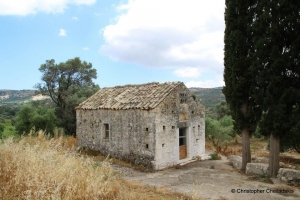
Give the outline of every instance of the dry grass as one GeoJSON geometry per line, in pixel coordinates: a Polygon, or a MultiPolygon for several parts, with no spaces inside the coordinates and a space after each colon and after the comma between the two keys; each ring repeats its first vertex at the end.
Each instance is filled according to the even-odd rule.
{"type": "Polygon", "coordinates": [[[225,144],[221,146],[218,146],[217,148],[213,146],[212,142],[210,140],[206,140],[205,144],[205,148],[208,149],[212,150],[219,154],[221,154],[225,156],[236,155],[241,155],[242,150],[242,146],[240,140],[239,142],[239,137],[237,136],[234,141],[228,142],[225,144]]]}
{"type": "Polygon", "coordinates": [[[12,138],[9,138],[0,142],[0,199],[67,199],[130,199],[192,199],[191,197],[159,188],[146,186],[142,186],[138,183],[132,183],[125,181],[116,173],[112,169],[107,161],[95,163],[92,158],[88,156],[82,156],[76,150],[76,139],[71,137],[61,137],[57,139],[48,139],[44,137],[43,133],[40,133],[38,137],[24,137],[17,141],[12,138]]]}
{"type": "MultiPolygon", "coordinates": [[[[215,148],[210,140],[206,140],[206,149],[210,149],[214,151],[219,154],[221,154],[228,157],[231,155],[237,155],[241,156],[242,152],[242,148],[241,139],[238,135],[234,140],[216,148],[215,148]]],[[[268,140],[266,140],[262,138],[251,138],[250,140],[250,144],[251,154],[252,158],[268,158],[269,156],[269,152],[267,149],[268,144],[268,140]]],[[[300,170],[300,154],[294,151],[289,151],[280,154],[280,161],[286,164],[283,166],[286,168],[290,168],[300,170]]]]}

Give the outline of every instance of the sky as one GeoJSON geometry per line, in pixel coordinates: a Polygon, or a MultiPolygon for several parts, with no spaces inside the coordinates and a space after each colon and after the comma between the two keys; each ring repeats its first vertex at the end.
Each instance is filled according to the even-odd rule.
{"type": "Polygon", "coordinates": [[[37,69],[48,60],[54,59],[56,64],[78,57],[83,61],[90,62],[97,71],[97,79],[93,81],[102,88],[128,84],[141,84],[151,82],[158,82],[179,81],[184,82],[187,87],[197,87],[208,88],[224,86],[223,76],[224,62],[224,34],[225,24],[224,20],[225,0],[0,0],[0,89],[11,89],[15,90],[34,89],[34,85],[41,82],[41,72],[37,69]]]}

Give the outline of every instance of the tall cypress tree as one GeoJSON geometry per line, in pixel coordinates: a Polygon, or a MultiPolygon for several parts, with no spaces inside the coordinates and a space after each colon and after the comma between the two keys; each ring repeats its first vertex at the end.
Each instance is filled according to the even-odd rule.
{"type": "Polygon", "coordinates": [[[254,20],[255,24],[254,45],[255,50],[253,56],[256,60],[252,66],[257,72],[256,81],[259,89],[254,96],[257,101],[260,101],[264,112],[260,125],[260,129],[263,135],[270,136],[269,174],[272,177],[276,177],[279,169],[279,158],[280,140],[287,142],[290,135],[294,135],[299,131],[300,99],[300,68],[299,64],[300,60],[300,1],[296,0],[260,0],[258,3],[254,20]]]}
{"type": "Polygon", "coordinates": [[[260,108],[252,95],[257,88],[255,80],[256,73],[252,68],[253,59],[251,56],[254,50],[253,47],[253,21],[256,5],[256,0],[238,1],[226,0],[225,17],[225,25],[226,23],[224,43],[225,41],[224,54],[224,76],[225,86],[223,90],[227,102],[230,106],[232,117],[235,122],[234,127],[236,131],[241,132],[242,138],[242,166],[241,170],[245,170],[247,162],[251,162],[250,142],[249,137],[254,131],[256,127],[257,121],[260,117],[260,108]]]}

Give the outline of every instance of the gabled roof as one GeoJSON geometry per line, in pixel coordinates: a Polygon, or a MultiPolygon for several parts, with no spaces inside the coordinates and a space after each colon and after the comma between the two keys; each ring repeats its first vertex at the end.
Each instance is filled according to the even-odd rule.
{"type": "Polygon", "coordinates": [[[136,85],[129,85],[106,88],[101,89],[96,93],[85,101],[80,104],[76,109],[112,109],[116,110],[125,109],[152,109],[156,107],[159,103],[163,101],[168,94],[175,88],[179,85],[184,83],[180,82],[167,82],[163,83],[154,82],[150,83],[136,85]]]}

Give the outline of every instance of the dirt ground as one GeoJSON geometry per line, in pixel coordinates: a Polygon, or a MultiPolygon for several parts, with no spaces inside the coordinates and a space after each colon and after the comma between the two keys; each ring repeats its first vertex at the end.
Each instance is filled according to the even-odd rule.
{"type": "Polygon", "coordinates": [[[300,191],[299,187],[292,186],[288,186],[286,182],[281,181],[277,179],[272,179],[273,183],[268,182],[269,179],[260,177],[259,180],[255,177],[244,174],[233,168],[227,157],[222,156],[222,160],[214,160],[196,161],[183,166],[171,168],[154,172],[143,172],[137,171],[131,168],[122,167],[118,165],[112,165],[114,169],[122,174],[124,179],[132,181],[137,181],[143,184],[160,187],[174,191],[189,194],[195,197],[199,197],[205,199],[209,199],[213,200],[218,199],[241,199],[245,200],[252,199],[276,199],[280,200],[285,199],[300,199],[300,191]],[[278,190],[283,190],[290,193],[280,194],[278,190]]]}

